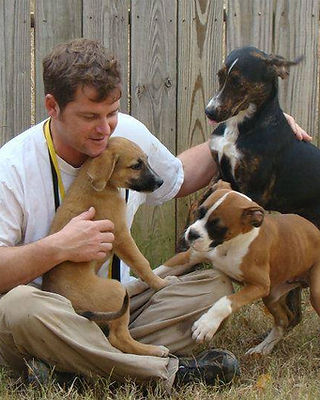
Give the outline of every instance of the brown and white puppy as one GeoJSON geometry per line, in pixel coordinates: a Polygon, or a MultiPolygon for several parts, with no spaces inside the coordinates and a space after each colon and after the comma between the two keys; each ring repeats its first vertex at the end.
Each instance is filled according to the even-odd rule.
{"type": "Polygon", "coordinates": [[[228,183],[220,181],[215,186],[212,193],[199,207],[196,221],[186,230],[186,238],[190,245],[189,251],[175,255],[163,265],[168,267],[183,266],[188,267],[200,262],[210,262],[214,267],[227,275],[232,279],[243,284],[243,288],[236,293],[220,298],[193,326],[193,338],[198,341],[210,340],[216,332],[223,320],[243,306],[261,298],[274,318],[274,326],[267,338],[257,346],[251,349],[247,353],[269,354],[282,337],[293,316],[286,304],[285,299],[287,292],[300,285],[310,285],[311,303],[320,316],[320,232],[311,222],[295,214],[281,214],[265,215],[264,209],[245,195],[232,190],[228,183]]]}
{"type": "MultiPolygon", "coordinates": [[[[163,181],[149,166],[146,154],[134,143],[124,138],[116,137],[110,139],[107,148],[100,156],[86,161],[81,168],[80,172],[69,189],[62,204],[58,209],[52,224],[50,234],[59,231],[74,217],[93,206],[96,211],[94,220],[108,219],[114,222],[114,235],[113,252],[128,265],[132,268],[135,273],[152,288],[157,290],[167,285],[168,281],[162,279],[154,274],[148,262],[139,250],[131,236],[126,219],[126,204],[118,188],[126,188],[138,191],[150,192],[160,187],[163,181]]],[[[57,293],[69,299],[77,312],[96,322],[101,326],[108,325],[109,329],[109,340],[113,346],[124,352],[143,355],[164,356],[168,355],[168,349],[163,346],[144,345],[133,340],[128,330],[129,314],[128,298],[125,288],[116,280],[101,278],[96,274],[105,260],[100,261],[84,262],[75,263],[70,261],[63,262],[44,274],[42,289],[48,291],[57,293]]]]}

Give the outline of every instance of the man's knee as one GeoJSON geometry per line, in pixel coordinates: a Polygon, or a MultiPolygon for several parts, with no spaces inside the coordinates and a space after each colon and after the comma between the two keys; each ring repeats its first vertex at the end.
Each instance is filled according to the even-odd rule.
{"type": "Polygon", "coordinates": [[[0,301],[0,314],[4,315],[7,321],[11,327],[21,325],[19,324],[33,323],[36,317],[38,319],[44,316],[48,315],[49,304],[57,297],[58,301],[67,302],[69,301],[60,296],[42,291],[31,286],[20,285],[7,293],[0,301]]]}

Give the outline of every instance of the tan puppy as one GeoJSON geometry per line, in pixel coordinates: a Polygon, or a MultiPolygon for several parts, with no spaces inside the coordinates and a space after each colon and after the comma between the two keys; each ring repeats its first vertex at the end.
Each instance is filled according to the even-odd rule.
{"type": "Polygon", "coordinates": [[[221,297],[193,326],[193,338],[198,341],[210,340],[216,332],[223,320],[243,306],[261,298],[274,318],[274,326],[267,338],[257,346],[251,349],[247,353],[269,354],[282,337],[289,324],[292,315],[285,303],[285,296],[288,291],[297,286],[310,285],[311,303],[320,316],[320,231],[310,222],[296,214],[284,214],[264,215],[264,209],[241,193],[233,191],[228,183],[220,181],[213,188],[212,192],[199,207],[196,221],[187,230],[185,236],[191,247],[188,251],[178,254],[163,264],[168,267],[182,266],[186,268],[200,262],[210,262],[216,268],[234,280],[244,284],[244,288],[229,296],[221,297]]]}
{"type": "MultiPolygon", "coordinates": [[[[137,275],[151,287],[157,290],[167,285],[168,281],[162,279],[154,274],[148,262],[138,249],[132,238],[126,222],[126,204],[118,188],[126,188],[143,192],[153,191],[161,186],[162,180],[149,166],[144,152],[134,143],[124,138],[117,137],[110,139],[107,148],[100,156],[86,161],[83,165],[79,174],[71,186],[62,204],[57,211],[51,227],[50,233],[57,232],[62,228],[74,217],[93,206],[96,211],[95,220],[108,219],[114,222],[114,230],[115,240],[113,244],[113,252],[135,271],[137,275]]],[[[163,356],[168,355],[168,349],[163,346],[155,346],[142,344],[132,339],[128,331],[129,315],[128,299],[125,288],[116,280],[99,278],[96,274],[105,260],[97,261],[76,263],[68,261],[64,262],[47,272],[43,277],[42,289],[62,295],[69,299],[77,312],[95,321],[102,326],[108,324],[109,330],[109,340],[112,345],[124,352],[136,354],[163,356]]]]}

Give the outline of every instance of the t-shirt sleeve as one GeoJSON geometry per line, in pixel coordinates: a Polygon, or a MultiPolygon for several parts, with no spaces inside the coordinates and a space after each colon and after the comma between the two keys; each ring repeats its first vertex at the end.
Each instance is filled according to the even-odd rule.
{"type": "Polygon", "coordinates": [[[179,191],[184,181],[184,175],[182,162],[176,157],[156,138],[152,135],[149,157],[148,159],[151,167],[155,170],[164,181],[160,188],[153,192],[148,194],[146,198],[146,203],[152,205],[158,205],[174,198],[179,191]]]}
{"type": "Polygon", "coordinates": [[[0,246],[15,246],[22,242],[22,238],[23,214],[20,200],[21,194],[18,189],[15,180],[14,174],[4,170],[3,162],[0,168],[0,242],[0,246]]]}

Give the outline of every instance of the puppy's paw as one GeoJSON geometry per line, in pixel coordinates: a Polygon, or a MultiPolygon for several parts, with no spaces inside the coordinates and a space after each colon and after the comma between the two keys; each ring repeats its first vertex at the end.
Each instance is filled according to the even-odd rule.
{"type": "Polygon", "coordinates": [[[192,329],[192,337],[196,342],[200,343],[202,342],[211,340],[214,335],[216,332],[219,326],[214,320],[209,319],[207,315],[205,313],[201,318],[194,323],[192,329]]]}
{"type": "Polygon", "coordinates": [[[157,282],[157,286],[153,289],[159,290],[165,287],[175,284],[179,282],[179,278],[178,278],[175,276],[168,276],[164,278],[159,278],[157,282]]]}
{"type": "Polygon", "coordinates": [[[168,284],[165,286],[168,286],[179,283],[180,281],[180,279],[176,276],[169,276],[171,275],[164,277],[164,281],[168,284]]]}
{"type": "Polygon", "coordinates": [[[169,353],[169,349],[167,347],[163,346],[154,346],[157,348],[155,356],[162,357],[167,357],[169,353]]]}
{"type": "Polygon", "coordinates": [[[249,349],[245,354],[247,356],[255,357],[257,358],[270,354],[273,348],[273,346],[270,346],[263,342],[258,345],[254,347],[249,349]]]}

